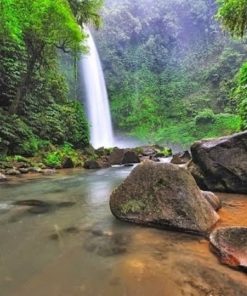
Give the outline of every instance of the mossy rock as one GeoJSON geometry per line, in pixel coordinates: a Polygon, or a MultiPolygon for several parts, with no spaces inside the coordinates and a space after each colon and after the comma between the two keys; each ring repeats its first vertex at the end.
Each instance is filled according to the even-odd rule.
{"type": "Polygon", "coordinates": [[[134,169],[124,182],[113,192],[110,198],[110,207],[114,216],[121,220],[154,227],[176,229],[182,231],[203,234],[207,234],[218,220],[219,217],[211,205],[207,202],[192,176],[186,169],[170,164],[159,164],[149,161],[145,161],[134,169]]]}

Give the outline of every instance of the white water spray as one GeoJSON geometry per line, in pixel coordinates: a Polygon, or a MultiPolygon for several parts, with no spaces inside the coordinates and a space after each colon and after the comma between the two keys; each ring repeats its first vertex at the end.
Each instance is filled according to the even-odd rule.
{"type": "Polygon", "coordinates": [[[105,147],[113,147],[114,143],[113,135],[113,131],[111,117],[107,93],[104,76],[100,60],[96,46],[94,40],[90,31],[86,27],[86,31],[88,35],[88,39],[87,41],[89,49],[89,53],[81,58],[80,65],[80,70],[83,77],[85,90],[87,112],[90,126],[90,141],[94,148],[105,147]]]}

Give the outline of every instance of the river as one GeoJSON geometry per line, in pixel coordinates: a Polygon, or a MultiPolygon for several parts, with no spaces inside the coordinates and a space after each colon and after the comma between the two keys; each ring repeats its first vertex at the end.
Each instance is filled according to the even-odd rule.
{"type": "MultiPolygon", "coordinates": [[[[247,278],[246,274],[233,270],[220,264],[214,254],[210,252],[208,243],[204,238],[191,235],[137,226],[117,221],[111,214],[108,206],[110,193],[130,172],[131,168],[122,167],[95,171],[75,170],[61,171],[57,175],[41,178],[31,178],[14,179],[8,183],[0,185],[0,296],[152,296],[247,296],[247,278]],[[30,211],[30,207],[18,206],[12,206],[12,202],[26,199],[35,199],[54,203],[67,202],[74,202],[70,206],[60,207],[53,207],[47,212],[41,213],[30,211]]],[[[221,219],[219,225],[247,225],[247,196],[221,194],[224,206],[220,211],[221,219]]]]}

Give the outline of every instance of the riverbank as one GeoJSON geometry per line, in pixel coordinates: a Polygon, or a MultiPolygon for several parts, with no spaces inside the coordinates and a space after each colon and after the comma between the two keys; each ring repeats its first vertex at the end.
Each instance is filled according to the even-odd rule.
{"type": "Polygon", "coordinates": [[[86,169],[100,169],[109,167],[115,165],[129,165],[141,162],[146,159],[151,159],[155,161],[159,161],[159,158],[171,156],[172,154],[172,150],[168,148],[155,145],[121,149],[116,147],[114,148],[104,148],[94,149],[93,147],[89,147],[83,150],[76,150],[67,144],[60,147],[53,147],[49,150],[41,151],[34,156],[29,158],[17,155],[4,157],[0,162],[0,182],[6,181],[14,176],[19,177],[23,175],[39,174],[45,176],[54,174],[63,169],[83,168],[86,169]]]}

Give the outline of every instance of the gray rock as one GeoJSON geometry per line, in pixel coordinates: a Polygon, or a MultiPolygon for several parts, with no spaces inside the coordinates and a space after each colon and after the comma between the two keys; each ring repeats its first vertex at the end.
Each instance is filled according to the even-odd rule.
{"type": "Polygon", "coordinates": [[[183,151],[185,152],[178,153],[174,155],[173,156],[172,161],[171,159],[171,163],[179,165],[188,163],[191,159],[191,155],[190,155],[189,151],[183,151]]]}
{"type": "Polygon", "coordinates": [[[38,167],[30,167],[29,170],[29,172],[34,173],[42,173],[42,169],[38,167]]]}
{"type": "Polygon", "coordinates": [[[7,178],[4,174],[0,173],[0,182],[3,182],[7,181],[7,178]]]}
{"type": "Polygon", "coordinates": [[[6,171],[6,175],[16,176],[21,175],[21,172],[19,170],[15,169],[10,169],[6,171]]]}
{"type": "Polygon", "coordinates": [[[205,190],[214,191],[240,193],[247,193],[247,131],[233,135],[213,140],[208,140],[196,142],[191,148],[193,163],[190,164],[189,169],[196,180],[201,189],[205,190]]]}
{"type": "Polygon", "coordinates": [[[207,191],[202,191],[202,194],[204,197],[211,205],[214,209],[214,210],[218,211],[222,206],[221,200],[218,196],[211,192],[207,191]]]}
{"type": "Polygon", "coordinates": [[[98,161],[94,160],[89,160],[84,163],[84,168],[87,169],[100,169],[101,167],[100,163],[98,161]]]}
{"type": "Polygon", "coordinates": [[[129,164],[140,163],[140,159],[137,154],[133,151],[126,151],[124,154],[122,161],[122,164],[129,164]]]}
{"type": "Polygon", "coordinates": [[[110,165],[118,165],[122,164],[122,162],[124,157],[125,151],[124,149],[114,148],[112,152],[110,153],[109,160],[110,165]]]}
{"type": "Polygon", "coordinates": [[[42,172],[43,175],[52,175],[56,173],[56,169],[43,169],[42,172]]]}
{"type": "Polygon", "coordinates": [[[139,148],[143,149],[142,150],[142,155],[145,156],[153,156],[157,154],[159,152],[155,147],[151,146],[144,146],[139,148]]]}
{"type": "Polygon", "coordinates": [[[29,168],[19,168],[19,171],[22,173],[20,174],[25,174],[29,173],[29,168]]]}
{"type": "Polygon", "coordinates": [[[222,228],[218,228],[210,234],[210,241],[213,248],[212,249],[219,257],[220,261],[224,264],[228,265],[234,268],[242,269],[243,271],[247,272],[247,227],[226,227],[222,228]]]}
{"type": "Polygon", "coordinates": [[[114,216],[121,220],[161,228],[168,228],[182,231],[202,234],[206,234],[214,225],[218,221],[219,217],[210,204],[206,201],[192,176],[186,169],[170,164],[159,164],[149,161],[147,161],[136,167],[123,183],[113,192],[110,198],[110,207],[114,216]]]}
{"type": "Polygon", "coordinates": [[[62,168],[74,168],[75,166],[74,162],[73,161],[70,157],[66,157],[63,162],[62,164],[62,168]]]}

